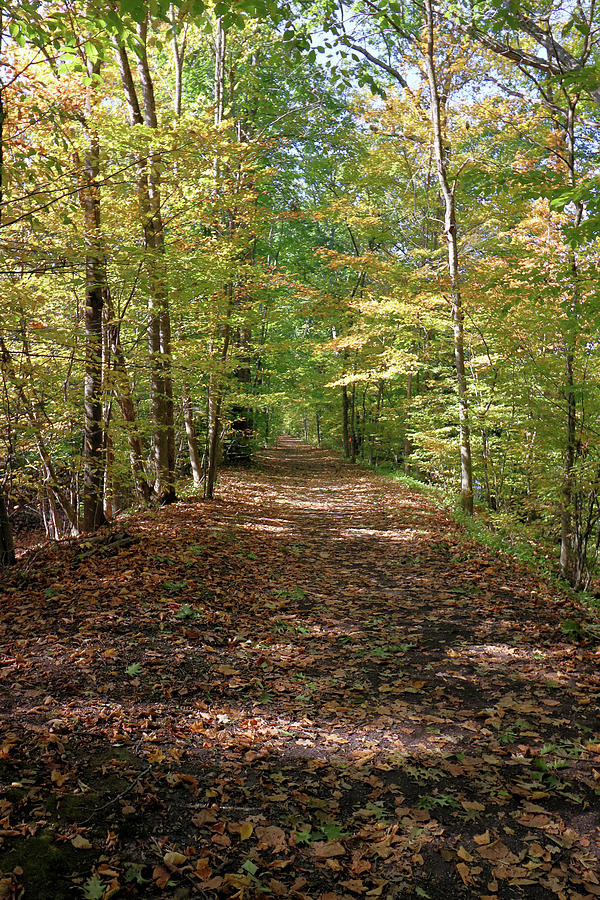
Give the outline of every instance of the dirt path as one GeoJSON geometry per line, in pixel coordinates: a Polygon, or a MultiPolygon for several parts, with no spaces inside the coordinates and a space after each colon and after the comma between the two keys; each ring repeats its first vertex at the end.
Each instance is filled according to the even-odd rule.
{"type": "Polygon", "coordinates": [[[291,439],[281,439],[277,449],[261,453],[259,470],[227,475],[216,502],[189,501],[121,523],[135,542],[59,546],[22,563],[5,590],[0,616],[3,690],[1,704],[0,897],[53,898],[242,898],[275,897],[320,900],[347,898],[590,898],[600,896],[600,745],[598,653],[565,640],[559,624],[574,614],[550,587],[463,540],[452,521],[417,495],[291,439]]]}

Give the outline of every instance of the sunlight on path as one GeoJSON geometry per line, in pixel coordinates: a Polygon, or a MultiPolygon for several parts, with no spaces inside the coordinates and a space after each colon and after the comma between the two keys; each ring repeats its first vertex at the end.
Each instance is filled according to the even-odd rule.
{"type": "Polygon", "coordinates": [[[84,567],[64,546],[34,569],[30,586],[16,586],[1,623],[6,642],[2,675],[11,688],[2,701],[9,734],[4,740],[5,780],[34,786],[8,813],[8,821],[39,830],[42,811],[68,842],[78,826],[123,879],[126,856],[144,866],[124,897],[292,897],[307,900],[359,897],[499,898],[598,897],[600,753],[596,700],[600,686],[595,655],[561,639],[559,621],[566,614],[546,586],[462,539],[454,522],[422,497],[287,436],[258,456],[258,468],[225,474],[218,500],[183,502],[127,522],[140,543],[110,559],[92,556],[84,567]],[[164,894],[169,877],[178,885],[178,894],[164,894]],[[114,848],[105,849],[107,816],[114,848]]]}

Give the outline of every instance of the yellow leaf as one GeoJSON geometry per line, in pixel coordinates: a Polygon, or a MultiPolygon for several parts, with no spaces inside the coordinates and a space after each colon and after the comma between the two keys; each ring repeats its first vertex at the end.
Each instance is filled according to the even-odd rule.
{"type": "Polygon", "coordinates": [[[253,825],[248,822],[243,822],[240,827],[240,839],[245,840],[249,839],[253,832],[253,825]]]}
{"type": "Polygon", "coordinates": [[[163,860],[165,864],[171,866],[178,866],[184,864],[188,861],[187,857],[183,854],[176,851],[169,851],[164,854],[163,860]]]}
{"type": "Polygon", "coordinates": [[[466,862],[472,862],[473,858],[471,854],[462,846],[460,846],[457,852],[459,858],[466,862]]]}

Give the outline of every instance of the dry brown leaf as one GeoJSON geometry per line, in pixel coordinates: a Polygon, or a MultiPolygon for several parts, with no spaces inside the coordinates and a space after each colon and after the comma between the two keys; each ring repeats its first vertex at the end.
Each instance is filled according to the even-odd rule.
{"type": "Polygon", "coordinates": [[[210,879],[212,871],[210,867],[210,861],[208,857],[204,857],[197,860],[196,867],[196,875],[205,882],[210,879]]]}
{"type": "Polygon", "coordinates": [[[367,889],[363,882],[357,879],[351,879],[349,880],[340,882],[340,885],[348,890],[352,891],[354,893],[360,894],[365,893],[367,889]]]}
{"type": "Polygon", "coordinates": [[[481,845],[485,845],[490,844],[491,840],[489,830],[487,830],[483,833],[474,835],[474,840],[476,844],[481,845]]]}
{"type": "Polygon", "coordinates": [[[202,882],[200,886],[204,889],[209,889],[216,890],[220,888],[223,883],[223,876],[216,876],[214,877],[202,882]]]}
{"type": "Polygon", "coordinates": [[[503,842],[499,838],[495,841],[487,846],[480,846],[478,849],[479,854],[485,859],[495,862],[513,863],[518,859],[503,842]]]}
{"type": "Polygon", "coordinates": [[[471,872],[468,866],[463,862],[458,863],[456,867],[462,880],[465,885],[473,885],[474,881],[471,875],[471,872]]]}
{"type": "Polygon", "coordinates": [[[162,890],[165,887],[171,876],[170,872],[162,866],[155,866],[152,874],[152,878],[157,887],[162,890]]]}
{"type": "Polygon", "coordinates": [[[215,812],[209,809],[204,809],[195,814],[191,819],[192,823],[199,827],[200,827],[208,823],[214,823],[216,820],[216,816],[215,812]]]}
{"type": "Polygon", "coordinates": [[[464,809],[468,811],[485,811],[485,806],[478,801],[461,801],[461,804],[464,809]]]}
{"type": "Polygon", "coordinates": [[[276,852],[280,852],[286,849],[287,845],[286,834],[284,830],[276,826],[270,826],[266,827],[256,827],[255,832],[259,840],[258,849],[270,849],[276,852]]]}
{"type": "Polygon", "coordinates": [[[315,854],[318,858],[327,859],[344,855],[346,851],[342,844],[337,841],[331,841],[327,842],[316,842],[313,846],[315,854]]]}

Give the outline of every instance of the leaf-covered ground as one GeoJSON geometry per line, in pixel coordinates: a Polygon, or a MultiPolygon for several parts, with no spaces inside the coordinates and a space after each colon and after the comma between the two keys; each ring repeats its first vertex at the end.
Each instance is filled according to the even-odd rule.
{"type": "Polygon", "coordinates": [[[5,584],[1,603],[0,898],[293,898],[308,900],[347,898],[570,898],[600,897],[600,656],[594,645],[567,640],[560,623],[580,616],[556,590],[465,541],[452,521],[417,495],[288,438],[260,457],[260,469],[224,476],[220,501],[192,501],[120,522],[110,539],[70,542],[25,556],[5,584]]]}

